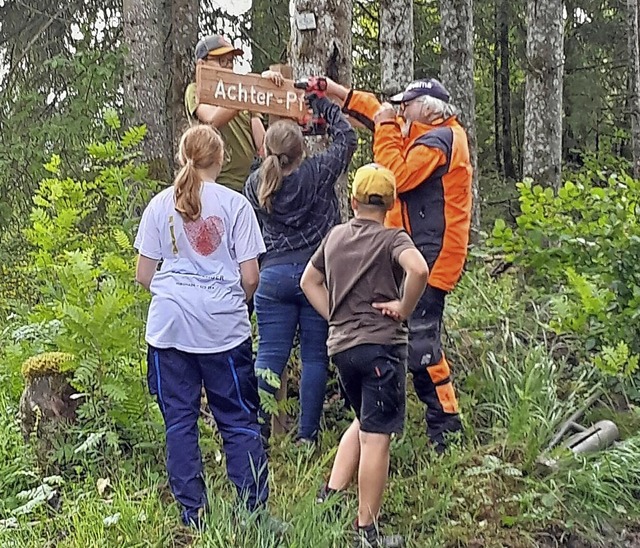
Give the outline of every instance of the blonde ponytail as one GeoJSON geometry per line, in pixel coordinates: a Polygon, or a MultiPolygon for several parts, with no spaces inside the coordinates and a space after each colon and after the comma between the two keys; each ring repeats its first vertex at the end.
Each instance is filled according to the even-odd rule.
{"type": "Polygon", "coordinates": [[[203,124],[199,124],[190,128],[182,135],[179,146],[178,159],[182,167],[174,181],[174,188],[175,208],[185,221],[195,221],[200,218],[202,211],[202,206],[200,194],[203,182],[197,169],[207,169],[214,165],[221,167],[224,156],[223,142],[217,131],[210,126],[203,124]]]}
{"type": "Polygon", "coordinates": [[[260,168],[260,181],[258,189],[258,200],[260,205],[269,213],[273,213],[272,197],[281,187],[283,178],[282,169],[279,159],[275,154],[270,154],[263,162],[260,168]]]}
{"type": "Polygon", "coordinates": [[[200,191],[202,183],[197,173],[192,161],[188,161],[182,168],[178,174],[174,182],[175,208],[185,220],[195,221],[200,217],[202,208],[200,196],[200,191]]]}

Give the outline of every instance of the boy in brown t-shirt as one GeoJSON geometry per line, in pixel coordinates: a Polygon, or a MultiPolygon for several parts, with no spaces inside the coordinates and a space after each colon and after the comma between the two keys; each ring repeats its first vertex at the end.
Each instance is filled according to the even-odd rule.
{"type": "Polygon", "coordinates": [[[426,286],[428,271],[427,264],[406,232],[400,229],[386,229],[383,224],[386,213],[393,205],[395,198],[395,178],[392,172],[373,163],[358,169],[353,183],[351,204],[355,215],[354,219],[331,230],[309,262],[302,277],[301,286],[310,303],[329,323],[328,352],[337,366],[344,392],[357,417],[342,437],[327,487],[329,491],[344,490],[358,470],[359,507],[357,523],[357,547],[402,545],[401,537],[380,537],[376,524],[388,475],[390,434],[402,431],[404,425],[406,364],[408,337],[404,321],[410,316],[426,286]]]}

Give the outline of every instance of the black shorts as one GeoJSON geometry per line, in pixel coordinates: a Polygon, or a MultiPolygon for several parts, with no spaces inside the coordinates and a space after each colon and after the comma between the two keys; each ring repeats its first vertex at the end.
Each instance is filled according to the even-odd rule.
{"type": "Polygon", "coordinates": [[[333,359],[338,369],[342,389],[350,405],[354,410],[364,432],[389,434],[402,432],[404,426],[406,403],[406,373],[407,345],[392,345],[362,344],[333,355],[333,359]]]}

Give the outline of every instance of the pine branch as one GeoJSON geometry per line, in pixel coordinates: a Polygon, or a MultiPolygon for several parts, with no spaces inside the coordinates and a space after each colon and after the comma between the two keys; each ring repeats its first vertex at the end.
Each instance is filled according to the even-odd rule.
{"type": "Polygon", "coordinates": [[[31,40],[28,42],[17,61],[13,63],[8,74],[6,78],[7,83],[11,82],[12,77],[22,61],[27,55],[29,51],[33,46],[41,35],[53,24],[57,17],[61,12],[62,8],[58,10],[55,16],[51,16],[47,22],[41,26],[39,30],[35,33],[31,40]]]}

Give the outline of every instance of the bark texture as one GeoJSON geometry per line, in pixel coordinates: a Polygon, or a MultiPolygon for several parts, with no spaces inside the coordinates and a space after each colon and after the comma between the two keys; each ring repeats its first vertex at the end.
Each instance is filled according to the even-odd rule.
{"type": "MultiPolygon", "coordinates": [[[[351,86],[352,62],[351,58],[352,40],[351,28],[352,20],[352,0],[293,0],[293,15],[291,22],[290,62],[296,79],[314,75],[325,75],[346,86],[351,86]],[[298,14],[315,14],[316,29],[302,30],[298,24],[298,14]]],[[[338,181],[336,188],[343,220],[347,219],[350,214],[346,174],[338,181]]],[[[309,137],[306,142],[311,155],[326,149],[327,139],[323,137],[309,137]]]]}
{"type": "Polygon", "coordinates": [[[640,178],[640,53],[639,42],[640,38],[638,30],[638,0],[627,0],[628,48],[628,54],[629,58],[628,65],[629,95],[628,101],[631,126],[631,133],[633,165],[634,178],[640,178]]]}
{"type": "Polygon", "coordinates": [[[40,376],[26,380],[26,386],[22,394],[19,405],[19,415],[21,431],[25,440],[31,440],[38,462],[48,470],[50,453],[55,446],[61,442],[69,432],[69,426],[76,421],[76,412],[79,400],[70,398],[76,392],[70,385],[67,376],[60,374],[49,374],[40,376]]]}
{"type": "Polygon", "coordinates": [[[563,46],[563,0],[527,0],[527,42],[526,47],[527,65],[525,91],[525,118],[523,154],[523,176],[532,178],[538,184],[559,188],[561,182],[562,130],[563,46]]]}
{"type": "Polygon", "coordinates": [[[492,73],[493,77],[493,97],[494,119],[494,144],[495,164],[497,172],[504,176],[503,163],[503,150],[501,124],[502,119],[501,114],[500,79],[500,35],[499,31],[500,27],[500,2],[503,0],[494,0],[494,34],[494,44],[492,73]]]}
{"type": "Polygon", "coordinates": [[[252,46],[252,72],[259,73],[269,68],[273,64],[287,62],[287,45],[290,35],[289,10],[289,0],[252,0],[251,16],[251,34],[250,38],[252,46]]]}
{"type": "Polygon", "coordinates": [[[379,35],[381,75],[381,87],[384,94],[389,96],[401,91],[413,80],[414,68],[414,40],[413,17],[413,0],[380,0],[380,12],[379,35]]]}
{"type": "Polygon", "coordinates": [[[171,175],[172,143],[167,105],[170,82],[170,71],[167,64],[169,25],[170,16],[164,0],[123,0],[123,17],[125,42],[128,47],[125,75],[125,104],[131,114],[128,124],[146,124],[148,132],[143,147],[145,157],[150,163],[153,176],[167,180],[171,175]]]}
{"type": "Polygon", "coordinates": [[[499,75],[500,85],[500,98],[502,130],[502,149],[504,173],[507,178],[516,180],[518,178],[513,159],[512,147],[511,99],[510,76],[510,47],[509,36],[510,14],[510,0],[501,0],[501,9],[497,10],[498,14],[500,65],[499,75]]]}
{"type": "Polygon", "coordinates": [[[480,210],[478,177],[477,144],[475,121],[475,98],[473,44],[474,27],[473,20],[473,0],[440,0],[442,57],[441,66],[441,76],[442,82],[449,91],[452,103],[460,109],[460,120],[466,129],[468,137],[470,154],[473,170],[472,193],[472,240],[477,237],[480,221],[480,210]]]}
{"type": "Polygon", "coordinates": [[[175,163],[180,137],[189,125],[186,115],[184,104],[184,93],[188,84],[194,81],[195,67],[194,50],[198,37],[199,2],[191,0],[171,0],[171,20],[169,38],[169,56],[171,69],[168,102],[169,119],[172,148],[171,165],[175,163]]]}

